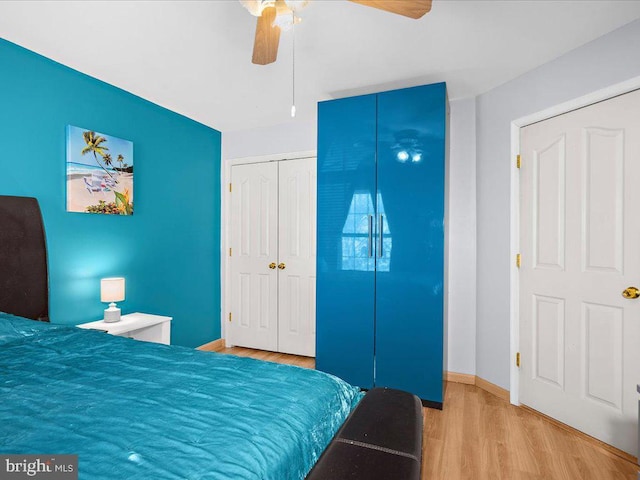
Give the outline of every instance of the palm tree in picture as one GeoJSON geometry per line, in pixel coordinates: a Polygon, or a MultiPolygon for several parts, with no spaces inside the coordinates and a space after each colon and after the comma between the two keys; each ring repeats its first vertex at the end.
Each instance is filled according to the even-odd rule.
{"type": "MultiPolygon", "coordinates": [[[[106,166],[108,167],[113,166],[113,161],[111,155],[112,154],[107,153],[103,156],[103,160],[106,166]]],[[[114,180],[114,183],[118,183],[117,180],[117,172],[115,176],[111,175],[113,180],[114,180]]]]}
{"type": "Polygon", "coordinates": [[[124,156],[122,154],[118,154],[117,159],[120,165],[120,169],[123,169],[124,156]]]}
{"type": "Polygon", "coordinates": [[[111,158],[109,154],[105,153],[110,149],[104,144],[108,141],[105,137],[98,135],[92,131],[84,131],[83,136],[86,146],[82,149],[81,154],[84,155],[88,153],[92,153],[98,165],[115,181],[115,180],[111,174],[102,164],[98,158],[98,155],[104,159],[105,155],[109,155],[109,162],[111,162],[111,158]]]}

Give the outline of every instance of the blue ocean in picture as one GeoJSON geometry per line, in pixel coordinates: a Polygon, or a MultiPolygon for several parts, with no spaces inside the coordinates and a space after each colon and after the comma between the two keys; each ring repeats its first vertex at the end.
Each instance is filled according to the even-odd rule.
{"type": "Polygon", "coordinates": [[[96,165],[91,165],[69,162],[67,162],[67,175],[84,174],[90,174],[96,172],[102,172],[103,170],[102,168],[96,165]]]}

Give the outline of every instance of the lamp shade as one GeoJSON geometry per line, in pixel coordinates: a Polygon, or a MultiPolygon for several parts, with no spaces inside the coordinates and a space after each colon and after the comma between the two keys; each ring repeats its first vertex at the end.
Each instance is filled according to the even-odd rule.
{"type": "Polygon", "coordinates": [[[125,298],[125,279],[121,277],[116,277],[114,278],[107,278],[101,279],[101,302],[114,302],[123,301],[125,298]]]}

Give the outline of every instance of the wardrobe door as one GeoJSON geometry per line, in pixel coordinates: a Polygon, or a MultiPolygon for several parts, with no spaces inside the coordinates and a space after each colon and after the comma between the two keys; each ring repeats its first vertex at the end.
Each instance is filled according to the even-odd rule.
{"type": "Polygon", "coordinates": [[[378,158],[377,183],[377,227],[376,314],[375,352],[376,358],[376,385],[406,390],[425,400],[437,403],[442,403],[444,239],[446,90],[443,83],[378,94],[377,118],[378,158]]]}
{"type": "Polygon", "coordinates": [[[317,333],[316,368],[335,375],[355,385],[365,388],[373,387],[374,357],[374,338],[375,244],[373,236],[375,208],[376,157],[375,153],[376,131],[375,125],[376,95],[321,102],[318,107],[318,170],[317,247],[317,333]]]}

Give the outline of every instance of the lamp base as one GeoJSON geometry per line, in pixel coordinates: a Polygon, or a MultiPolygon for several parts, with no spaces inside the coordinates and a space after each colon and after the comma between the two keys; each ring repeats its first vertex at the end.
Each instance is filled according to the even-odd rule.
{"type": "Polygon", "coordinates": [[[117,308],[115,303],[110,303],[108,308],[104,310],[104,323],[113,323],[117,322],[121,320],[121,309],[117,308]]]}

